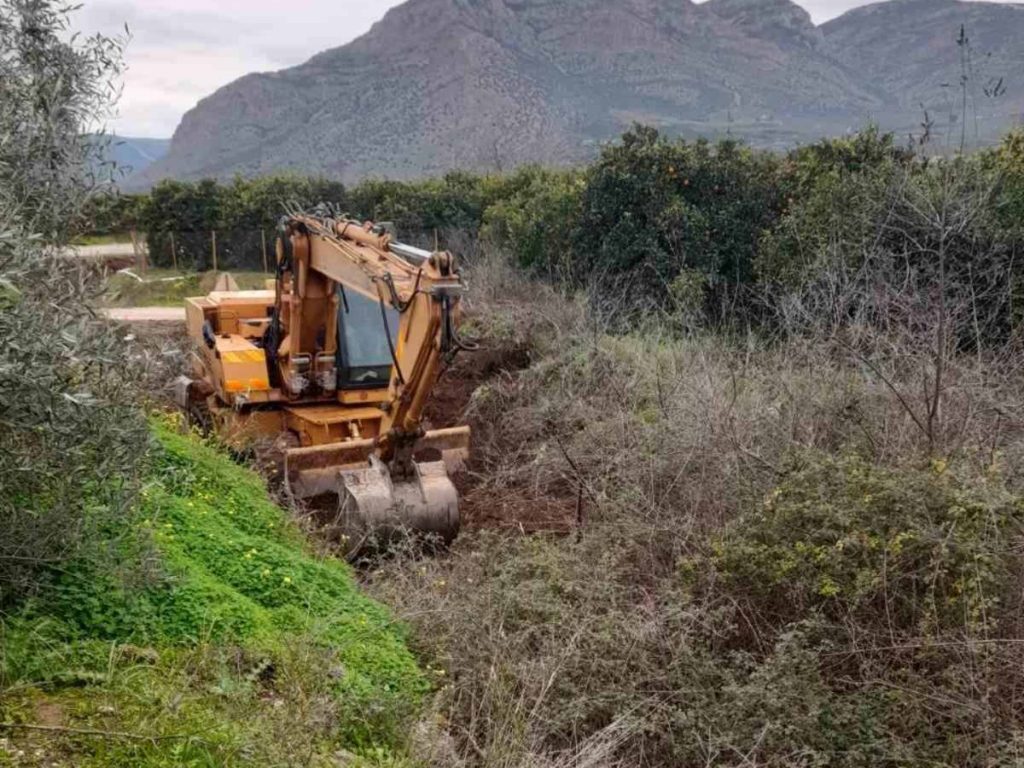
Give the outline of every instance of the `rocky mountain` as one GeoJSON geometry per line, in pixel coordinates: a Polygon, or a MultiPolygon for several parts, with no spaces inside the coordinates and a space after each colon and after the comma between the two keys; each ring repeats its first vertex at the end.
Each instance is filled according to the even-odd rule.
{"type": "Polygon", "coordinates": [[[97,140],[103,147],[103,162],[108,165],[108,170],[112,164],[115,174],[128,174],[141,172],[168,153],[171,143],[169,139],[138,138],[115,136],[101,136],[97,140]]]}
{"type": "Polygon", "coordinates": [[[750,36],[759,39],[770,39],[783,46],[807,47],[816,50],[822,50],[825,42],[822,32],[816,27],[807,11],[789,0],[710,0],[704,7],[720,18],[729,22],[750,36]]]}
{"type": "MultiPolygon", "coordinates": [[[[962,22],[970,27],[976,68],[1024,76],[1024,13],[1019,8],[954,0],[895,0],[855,11],[822,27],[815,27],[805,10],[789,0],[589,0],[410,0],[390,10],[365,36],[285,71],[245,76],[203,100],[183,118],[166,156],[135,177],[134,187],[165,177],[192,178],[287,171],[321,173],[351,181],[369,176],[411,179],[455,168],[502,169],[526,162],[566,164],[592,157],[599,142],[613,138],[637,120],[672,133],[691,136],[730,133],[775,147],[848,130],[872,120],[900,130],[915,123],[918,102],[951,78],[959,88],[957,36],[962,22]]],[[[1006,78],[1004,119],[1021,100],[1024,84],[1006,78]]]]}
{"type": "Polygon", "coordinates": [[[920,123],[926,110],[940,136],[955,141],[962,136],[958,126],[966,116],[968,142],[984,142],[999,136],[1024,113],[1024,6],[1013,4],[961,2],[954,0],[893,0],[856,9],[821,27],[835,55],[847,68],[860,74],[864,81],[886,92],[894,104],[884,116],[889,124],[920,123]]]}

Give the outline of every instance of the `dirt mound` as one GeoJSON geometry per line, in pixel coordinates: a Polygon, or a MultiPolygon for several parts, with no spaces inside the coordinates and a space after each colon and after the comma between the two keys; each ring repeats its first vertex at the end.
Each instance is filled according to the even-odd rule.
{"type": "Polygon", "coordinates": [[[501,376],[525,369],[530,365],[529,349],[524,345],[504,345],[496,343],[471,352],[464,352],[457,357],[454,362],[443,374],[433,392],[425,411],[425,418],[431,428],[441,428],[465,421],[473,394],[480,386],[501,376]]]}
{"type": "MultiPolygon", "coordinates": [[[[470,461],[465,471],[456,475],[453,480],[459,492],[463,528],[468,530],[495,529],[518,531],[525,533],[549,532],[566,533],[574,529],[582,510],[578,488],[568,479],[539,487],[495,476],[494,468],[502,463],[501,442],[474,440],[470,461]]],[[[474,393],[482,386],[500,383],[531,365],[530,349],[524,344],[491,342],[475,352],[462,354],[445,373],[435,389],[425,415],[430,429],[468,424],[475,434],[482,434],[493,425],[483,423],[482,417],[471,408],[474,393]]]]}

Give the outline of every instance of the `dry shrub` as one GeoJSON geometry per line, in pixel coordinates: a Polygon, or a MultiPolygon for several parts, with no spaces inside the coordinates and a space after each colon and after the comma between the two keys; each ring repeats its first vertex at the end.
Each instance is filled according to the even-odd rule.
{"type": "Polygon", "coordinates": [[[481,255],[471,267],[471,325],[487,349],[514,341],[530,351],[527,368],[498,370],[475,389],[464,415],[475,429],[476,463],[465,493],[472,515],[482,508],[527,516],[545,503],[563,511],[561,535],[482,530],[465,535],[446,558],[426,560],[400,553],[368,576],[369,587],[412,625],[412,642],[434,670],[438,688],[424,756],[438,765],[507,766],[562,765],[1000,765],[1020,759],[1022,738],[1021,530],[1019,405],[1024,399],[1014,342],[969,354],[935,343],[933,329],[846,328],[845,334],[800,333],[779,340],[706,333],[682,336],[656,321],[613,336],[583,301],[530,283],[495,258],[481,255]]]}

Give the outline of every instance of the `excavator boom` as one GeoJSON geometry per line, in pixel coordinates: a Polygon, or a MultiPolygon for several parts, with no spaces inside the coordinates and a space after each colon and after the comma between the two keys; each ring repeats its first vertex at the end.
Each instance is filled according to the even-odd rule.
{"type": "Polygon", "coordinates": [[[259,292],[221,291],[186,302],[190,333],[200,344],[194,360],[194,377],[179,381],[179,400],[191,412],[200,414],[230,442],[245,444],[261,438],[275,440],[283,452],[286,487],[297,498],[332,502],[339,538],[357,543],[407,530],[430,534],[450,542],[459,531],[458,497],[449,475],[468,459],[470,434],[466,426],[427,432],[423,414],[443,367],[461,347],[457,334],[463,285],[451,253],[431,253],[396,242],[382,226],[320,216],[295,214],[282,221],[277,244],[277,271],[272,290],[259,292]]]}

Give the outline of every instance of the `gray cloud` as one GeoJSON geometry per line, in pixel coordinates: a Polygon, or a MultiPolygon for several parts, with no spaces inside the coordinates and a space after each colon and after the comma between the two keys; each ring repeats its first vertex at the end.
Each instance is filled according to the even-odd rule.
{"type": "Polygon", "coordinates": [[[155,0],[87,0],[74,17],[75,27],[86,32],[122,33],[126,23],[132,35],[126,53],[127,70],[117,117],[109,126],[122,135],[164,137],[172,133],[183,114],[205,95],[250,72],[275,70],[298,64],[324,49],[341,45],[364,33],[396,0],[155,0]]]}

